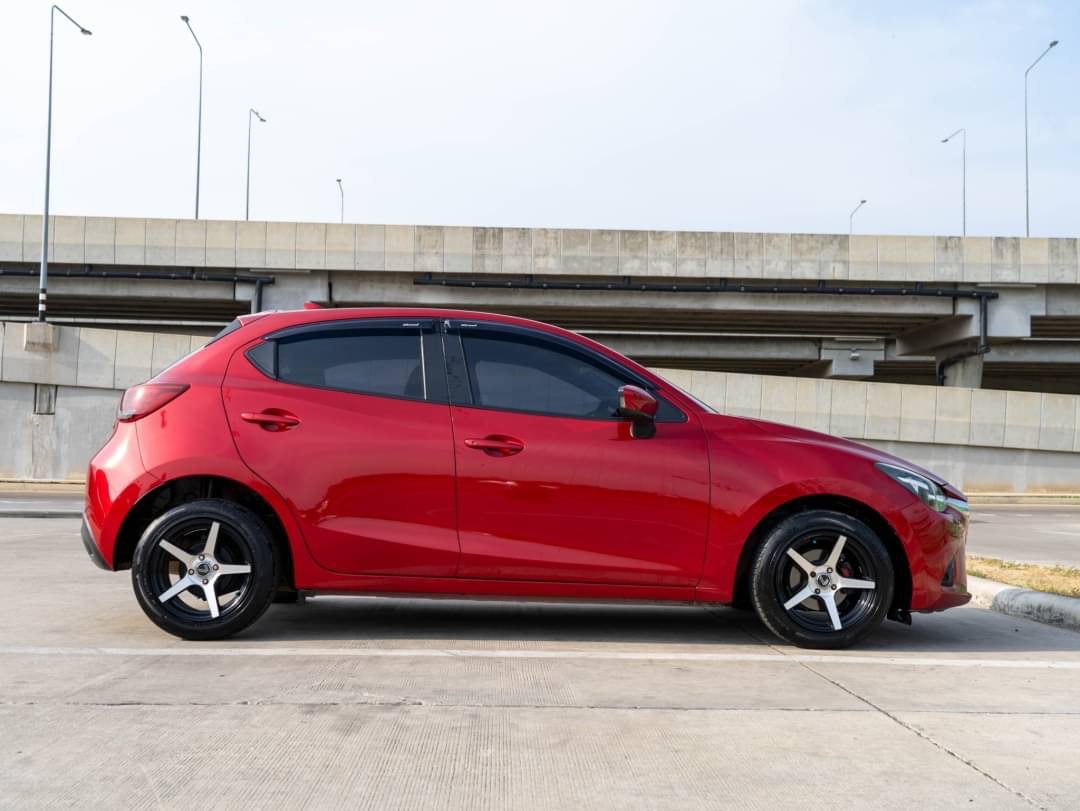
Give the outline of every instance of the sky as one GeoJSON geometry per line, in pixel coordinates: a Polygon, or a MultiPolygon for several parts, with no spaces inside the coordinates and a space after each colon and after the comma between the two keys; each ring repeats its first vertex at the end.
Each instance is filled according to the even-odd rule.
{"type": "MultiPolygon", "coordinates": [[[[200,216],[243,219],[249,106],[266,116],[251,132],[251,219],[338,221],[342,177],[347,222],[467,225],[845,233],[858,200],[869,200],[854,218],[856,233],[960,234],[962,207],[961,142],[940,140],[961,126],[967,129],[967,233],[1024,235],[1024,72],[1054,38],[1061,41],[1029,75],[1031,234],[1049,236],[1080,235],[1080,4],[1074,0],[837,2],[826,0],[710,0],[489,2],[205,0],[64,0],[63,9],[94,33],[88,37],[56,15],[51,212],[77,215],[191,217],[194,212],[199,50],[179,15],[188,14],[205,52],[200,216]]],[[[0,0],[0,212],[40,213],[43,200],[50,3],[37,0],[0,0]]]]}

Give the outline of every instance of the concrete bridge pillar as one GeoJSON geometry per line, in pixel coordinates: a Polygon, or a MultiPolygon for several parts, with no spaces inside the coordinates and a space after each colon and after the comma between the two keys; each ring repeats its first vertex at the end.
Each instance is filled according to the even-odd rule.
{"type": "MultiPolygon", "coordinates": [[[[950,387],[981,388],[985,358],[985,354],[978,354],[949,362],[944,369],[944,385],[950,387]]],[[[940,363],[947,358],[939,357],[937,362],[940,363]]]]}

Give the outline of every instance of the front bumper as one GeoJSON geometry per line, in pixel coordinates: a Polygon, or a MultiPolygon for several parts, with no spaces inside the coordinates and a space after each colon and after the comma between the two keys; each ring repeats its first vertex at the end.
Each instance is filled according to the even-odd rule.
{"type": "Polygon", "coordinates": [[[92,561],[98,567],[107,571],[111,570],[101,553],[93,536],[86,516],[84,512],[82,519],[81,532],[81,536],[84,547],[92,561]]]}
{"type": "Polygon", "coordinates": [[[966,558],[966,545],[969,523],[967,504],[957,499],[950,499],[947,509],[941,513],[934,513],[920,504],[918,508],[926,514],[918,533],[923,556],[919,570],[913,572],[912,611],[923,613],[940,611],[966,604],[972,599],[967,587],[966,558]]]}

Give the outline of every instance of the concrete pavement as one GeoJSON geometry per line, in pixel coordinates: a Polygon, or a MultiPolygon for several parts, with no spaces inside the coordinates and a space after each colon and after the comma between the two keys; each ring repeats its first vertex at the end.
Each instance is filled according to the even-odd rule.
{"type": "Polygon", "coordinates": [[[972,507],[972,526],[969,537],[968,551],[972,554],[1022,562],[1080,567],[1080,505],[976,505],[972,507]]]}
{"type": "Polygon", "coordinates": [[[0,808],[59,804],[176,807],[196,797],[204,807],[269,806],[396,808],[637,808],[693,804],[755,808],[828,804],[834,808],[1071,807],[1080,791],[1074,753],[1080,749],[1080,634],[972,608],[916,618],[913,628],[890,623],[857,650],[832,654],[800,651],[774,641],[751,614],[690,608],[539,605],[319,597],[303,606],[279,605],[245,635],[220,643],[185,643],[165,635],[144,619],[131,594],[129,575],[100,572],[85,558],[73,520],[0,519],[0,600],[6,620],[0,629],[0,808]]]}

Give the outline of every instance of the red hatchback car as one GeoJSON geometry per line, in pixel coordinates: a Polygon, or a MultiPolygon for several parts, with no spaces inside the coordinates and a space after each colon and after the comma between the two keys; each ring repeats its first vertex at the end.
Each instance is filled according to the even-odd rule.
{"type": "Polygon", "coordinates": [[[426,309],[314,309],[243,316],[205,346],[124,395],[114,433],[89,465],[83,540],[93,561],[109,570],[131,569],[136,598],[152,622],[187,640],[223,638],[250,626],[273,601],[324,593],[750,604],[770,630],[798,646],[839,649],[863,638],[887,616],[910,623],[910,612],[936,611],[968,602],[964,557],[968,508],[963,494],[929,472],[868,447],[794,427],[720,414],[675,386],[598,343],[550,325],[499,315],[426,309]]]}

